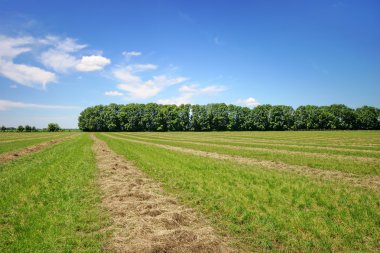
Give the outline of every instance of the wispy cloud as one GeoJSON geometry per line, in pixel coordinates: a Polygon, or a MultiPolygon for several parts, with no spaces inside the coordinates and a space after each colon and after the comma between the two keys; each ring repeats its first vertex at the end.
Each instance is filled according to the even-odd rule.
{"type": "Polygon", "coordinates": [[[106,96],[123,96],[123,93],[122,93],[118,91],[108,91],[104,93],[106,96]]]}
{"type": "Polygon", "coordinates": [[[207,86],[201,87],[198,85],[182,85],[178,90],[180,94],[178,96],[166,99],[161,99],[157,101],[158,103],[163,104],[174,104],[178,105],[183,104],[190,104],[192,99],[195,97],[204,96],[214,95],[225,91],[226,89],[224,86],[214,85],[207,86]]]}
{"type": "Polygon", "coordinates": [[[12,109],[21,109],[19,108],[26,109],[78,109],[81,107],[75,106],[53,105],[27,103],[15,101],[5,100],[0,100],[0,110],[2,111],[12,109]]]}
{"type": "Polygon", "coordinates": [[[123,52],[122,53],[122,54],[126,59],[128,62],[131,58],[141,56],[142,54],[142,52],[136,51],[125,51],[123,52]]]}
{"type": "Polygon", "coordinates": [[[138,56],[142,55],[142,53],[138,51],[126,51],[122,52],[122,55],[131,57],[138,56]]]}
{"type": "Polygon", "coordinates": [[[45,88],[48,83],[55,82],[57,81],[56,75],[53,73],[37,67],[24,64],[18,64],[14,63],[14,59],[21,54],[32,51],[32,45],[37,42],[34,38],[30,37],[21,37],[13,38],[1,35],[0,36],[0,75],[5,77],[20,84],[31,87],[39,86],[45,88]]]}
{"type": "Polygon", "coordinates": [[[237,104],[250,107],[255,107],[261,104],[255,99],[251,97],[250,97],[246,99],[239,99],[237,100],[237,104]]]}
{"type": "Polygon", "coordinates": [[[225,44],[225,42],[221,40],[219,36],[215,36],[213,39],[214,44],[218,46],[221,46],[225,44]]]}
{"type": "Polygon", "coordinates": [[[40,87],[45,88],[50,83],[57,82],[58,78],[56,73],[66,73],[70,71],[79,71],[84,72],[101,70],[110,63],[110,59],[104,57],[100,55],[88,55],[80,56],[81,50],[85,49],[88,45],[78,43],[75,39],[67,37],[65,38],[50,35],[40,38],[28,36],[20,37],[11,37],[0,34],[0,75],[20,84],[29,87],[40,87]],[[29,55],[30,59],[40,61],[46,69],[28,64],[15,63],[15,58],[22,54],[30,53],[29,55]]]}
{"type": "Polygon", "coordinates": [[[58,72],[65,73],[69,71],[75,71],[86,72],[102,70],[106,65],[110,64],[111,60],[107,58],[100,55],[87,55],[80,57],[74,54],[75,53],[87,47],[87,45],[77,43],[75,39],[69,38],[60,39],[59,37],[51,36],[47,36],[46,38],[39,40],[44,44],[49,45],[53,47],[42,53],[40,59],[42,63],[45,66],[54,70],[58,72]]]}
{"type": "Polygon", "coordinates": [[[113,76],[121,82],[121,83],[116,86],[121,90],[126,91],[129,98],[134,99],[145,99],[153,97],[165,89],[169,87],[183,82],[188,79],[184,77],[169,77],[165,75],[154,75],[149,79],[144,81],[142,77],[138,73],[145,72],[156,70],[159,66],[152,64],[132,64],[124,67],[119,67],[113,71],[113,76]]]}

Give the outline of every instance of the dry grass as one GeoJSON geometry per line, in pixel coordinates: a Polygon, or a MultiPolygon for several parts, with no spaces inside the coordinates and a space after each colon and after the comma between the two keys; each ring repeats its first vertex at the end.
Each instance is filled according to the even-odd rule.
{"type": "Polygon", "coordinates": [[[70,136],[62,138],[56,139],[26,147],[26,148],[20,150],[7,152],[7,153],[0,154],[0,163],[3,163],[20,157],[33,153],[40,151],[50,146],[55,144],[72,138],[78,135],[70,135],[70,136]]]}
{"type": "Polygon", "coordinates": [[[150,179],[130,163],[110,150],[106,143],[92,135],[94,142],[93,150],[96,155],[97,163],[100,170],[100,176],[99,183],[104,193],[102,204],[109,212],[113,221],[109,228],[113,233],[109,242],[106,246],[106,250],[118,252],[233,252],[234,250],[227,246],[226,239],[218,236],[210,225],[193,210],[182,205],[174,198],[166,196],[158,183],[150,179]]]}

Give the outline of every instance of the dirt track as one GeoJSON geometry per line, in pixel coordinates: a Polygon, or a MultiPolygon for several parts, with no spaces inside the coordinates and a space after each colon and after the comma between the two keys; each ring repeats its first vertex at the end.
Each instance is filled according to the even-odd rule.
{"type": "Polygon", "coordinates": [[[24,148],[16,151],[11,151],[6,153],[0,154],[0,163],[3,163],[20,157],[33,153],[37,152],[46,148],[51,145],[73,138],[74,135],[73,135],[62,138],[56,139],[49,141],[41,143],[40,143],[30,146],[24,148]]]}
{"type": "Polygon", "coordinates": [[[213,152],[209,152],[192,149],[148,142],[113,136],[108,134],[103,134],[111,138],[125,140],[132,142],[144,144],[158,147],[179,152],[187,153],[204,157],[208,157],[216,159],[227,160],[232,160],[241,164],[254,165],[258,165],[267,169],[285,171],[295,173],[304,176],[312,177],[318,179],[341,182],[352,186],[368,188],[376,192],[380,193],[380,176],[374,175],[364,176],[360,176],[350,173],[317,169],[298,165],[292,165],[280,162],[265,160],[260,160],[252,158],[247,158],[238,156],[226,155],[213,152]]]}
{"type": "Polygon", "coordinates": [[[110,150],[106,143],[91,135],[94,142],[93,148],[100,171],[99,184],[104,194],[102,202],[103,207],[109,211],[113,223],[106,229],[113,232],[109,242],[105,246],[105,251],[120,252],[232,252],[236,252],[228,247],[223,238],[219,237],[208,223],[198,216],[195,211],[179,204],[177,200],[164,194],[160,185],[146,176],[130,163],[110,150]]]}

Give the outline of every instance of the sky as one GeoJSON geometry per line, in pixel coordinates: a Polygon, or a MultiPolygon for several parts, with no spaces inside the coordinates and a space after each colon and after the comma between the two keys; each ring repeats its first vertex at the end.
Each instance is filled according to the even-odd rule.
{"type": "Polygon", "coordinates": [[[224,103],[252,107],[263,104],[299,106],[308,104],[323,105],[341,103],[353,108],[365,105],[380,107],[380,0],[330,0],[310,1],[306,0],[216,1],[167,1],[161,0],[137,1],[90,1],[0,0],[0,125],[13,126],[29,124],[40,128],[46,127],[49,122],[55,122],[65,128],[77,128],[77,120],[81,111],[89,106],[113,103],[121,104],[154,102],[164,104],[190,104],[224,103]]]}

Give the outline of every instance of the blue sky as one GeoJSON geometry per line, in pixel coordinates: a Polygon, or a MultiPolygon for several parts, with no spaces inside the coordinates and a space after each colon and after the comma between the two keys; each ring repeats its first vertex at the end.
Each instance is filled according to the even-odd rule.
{"type": "Polygon", "coordinates": [[[222,102],[250,106],[261,104],[282,104],[296,106],[307,104],[323,105],[342,103],[354,108],[364,105],[380,106],[380,1],[347,1],[343,0],[315,1],[298,0],[270,1],[84,1],[38,1],[0,0],[0,125],[13,126],[29,124],[44,128],[50,122],[57,122],[63,127],[76,128],[79,112],[88,106],[99,104],[139,102],[179,103],[204,103],[222,102]]]}

